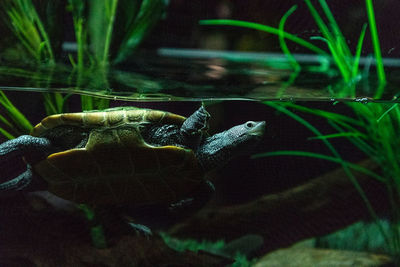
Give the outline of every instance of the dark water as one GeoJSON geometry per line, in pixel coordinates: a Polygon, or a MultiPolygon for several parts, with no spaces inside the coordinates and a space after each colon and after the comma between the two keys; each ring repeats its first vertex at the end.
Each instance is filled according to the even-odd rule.
{"type": "MultiPolygon", "coordinates": [[[[34,125],[46,116],[41,92],[59,92],[70,96],[64,109],[71,112],[80,111],[80,95],[89,95],[110,99],[110,106],[133,106],[165,110],[186,116],[194,112],[203,100],[211,115],[210,126],[210,135],[250,120],[267,122],[267,131],[262,140],[251,154],[285,150],[307,151],[331,156],[332,151],[321,141],[310,138],[316,136],[307,127],[292,118],[277,111],[268,102],[292,102],[311,109],[318,109],[357,118],[353,110],[366,105],[383,105],[385,111],[397,101],[399,80],[397,76],[398,70],[394,67],[387,67],[388,82],[380,98],[375,98],[378,85],[371,66],[364,64],[365,71],[353,85],[343,85],[339,75],[329,64],[313,60],[302,63],[302,71],[296,75],[291,71],[287,62],[280,55],[269,55],[256,59],[248,53],[249,60],[244,60],[243,54],[239,61],[232,53],[223,58],[215,58],[207,54],[198,54],[194,56],[192,51],[190,57],[167,55],[161,50],[158,55],[152,54],[138,56],[132,61],[113,69],[87,69],[81,72],[62,65],[52,66],[27,66],[0,67],[0,87],[10,99],[34,125]]],[[[320,159],[290,156],[253,158],[247,154],[234,159],[210,176],[216,187],[216,193],[212,203],[217,206],[236,205],[246,203],[264,195],[273,194],[289,190],[339,168],[339,164],[320,159]]],[[[368,157],[346,138],[333,138],[331,143],[344,160],[356,163],[368,157]]],[[[322,133],[327,135],[338,132],[336,128],[320,116],[294,110],[294,114],[299,115],[322,133]]],[[[348,234],[349,238],[340,241],[336,248],[369,251],[365,244],[374,238],[382,243],[382,239],[376,231],[368,241],[351,243],[352,233],[348,234]]],[[[334,222],[346,220],[347,211],[333,215],[328,211],[318,216],[327,216],[334,222]]],[[[348,203],[348,210],[352,210],[353,201],[358,202],[358,194],[339,199],[348,203]]],[[[289,237],[291,233],[276,233],[279,238],[289,237]]],[[[378,194],[377,199],[386,206],[386,201],[378,194]]],[[[328,241],[318,243],[327,246],[328,241]]],[[[332,196],[341,198],[340,194],[332,196]]]]}

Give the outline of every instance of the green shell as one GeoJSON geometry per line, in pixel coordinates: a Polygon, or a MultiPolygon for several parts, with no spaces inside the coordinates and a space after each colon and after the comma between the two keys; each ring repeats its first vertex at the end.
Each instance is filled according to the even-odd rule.
{"type": "Polygon", "coordinates": [[[98,205],[103,205],[127,203],[136,205],[147,204],[169,204],[188,197],[203,181],[203,176],[193,150],[172,146],[155,147],[145,143],[139,131],[139,125],[147,122],[163,124],[174,124],[181,125],[186,118],[168,112],[146,109],[124,108],[122,109],[110,109],[102,111],[60,114],[47,117],[33,129],[31,135],[39,136],[55,127],[63,125],[70,125],[90,129],[89,140],[84,148],[71,149],[49,155],[45,160],[35,164],[34,169],[42,178],[48,182],[48,190],[59,197],[79,203],[98,205]]]}

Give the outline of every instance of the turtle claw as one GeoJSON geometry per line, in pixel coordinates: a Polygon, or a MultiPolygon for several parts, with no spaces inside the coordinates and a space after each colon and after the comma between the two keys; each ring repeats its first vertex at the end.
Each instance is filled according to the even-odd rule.
{"type": "Polygon", "coordinates": [[[181,131],[183,138],[187,139],[187,142],[184,141],[183,143],[190,144],[189,147],[193,149],[196,149],[198,145],[199,145],[204,133],[208,130],[208,122],[210,115],[206,110],[203,105],[189,117],[183,123],[180,131],[181,131]]]}
{"type": "Polygon", "coordinates": [[[205,180],[203,184],[199,187],[193,195],[193,198],[189,198],[181,200],[175,203],[170,204],[168,208],[169,211],[174,213],[177,214],[183,214],[183,216],[187,215],[193,212],[193,211],[201,209],[208,201],[211,197],[214,192],[215,192],[215,188],[213,184],[209,181],[205,180]]]}
{"type": "Polygon", "coordinates": [[[206,110],[203,105],[189,117],[186,119],[181,128],[182,132],[188,135],[194,135],[200,132],[204,131],[208,129],[208,121],[210,117],[210,115],[206,110]]]}
{"type": "Polygon", "coordinates": [[[151,229],[146,226],[141,224],[137,224],[132,222],[128,222],[129,225],[133,228],[137,235],[142,236],[149,240],[150,238],[153,234],[151,230],[151,229]]]}
{"type": "Polygon", "coordinates": [[[175,203],[170,204],[168,208],[170,212],[177,212],[184,209],[189,207],[193,204],[194,200],[194,198],[188,198],[179,201],[175,203]]]}

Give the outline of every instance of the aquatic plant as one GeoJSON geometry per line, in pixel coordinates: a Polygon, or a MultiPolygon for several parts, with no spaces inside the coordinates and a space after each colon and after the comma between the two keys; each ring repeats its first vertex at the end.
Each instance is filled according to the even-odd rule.
{"type": "MultiPolygon", "coordinates": [[[[181,252],[187,250],[195,252],[203,251],[207,251],[214,254],[219,255],[224,255],[224,257],[229,257],[221,252],[224,248],[226,244],[223,240],[213,242],[204,240],[201,241],[190,239],[181,240],[169,235],[165,232],[161,232],[160,235],[166,244],[171,248],[177,251],[181,252]]],[[[251,260],[241,253],[238,253],[233,257],[234,263],[230,266],[235,267],[246,267],[251,266],[255,263],[256,259],[251,260]]]]}
{"type": "MultiPolygon", "coordinates": [[[[294,59],[287,47],[286,40],[291,41],[323,57],[330,57],[337,67],[344,82],[351,85],[346,87],[347,88],[338,94],[355,95],[355,82],[359,80],[359,62],[361,54],[362,45],[364,40],[367,24],[364,25],[361,31],[354,56],[351,51],[336,21],[325,0],[319,0],[322,10],[328,23],[326,23],[310,0],[304,0],[308,8],[322,35],[310,38],[313,40],[318,40],[323,41],[327,45],[329,52],[322,49],[310,42],[284,31],[284,25],[287,18],[290,15],[297,9],[297,4],[288,10],[281,20],[278,28],[257,23],[237,20],[222,19],[210,20],[202,20],[198,23],[202,25],[221,25],[241,27],[262,31],[279,36],[282,51],[284,52],[297,74],[301,65],[296,64],[294,59]]],[[[378,78],[381,85],[376,93],[376,97],[380,97],[386,81],[376,27],[372,3],[370,0],[366,0],[367,12],[370,24],[369,28],[373,42],[374,51],[376,56],[376,63],[378,71],[378,78]]],[[[279,91],[277,97],[283,92],[279,91]]]]}
{"type": "MultiPolygon", "coordinates": [[[[158,21],[164,13],[167,4],[166,0],[138,0],[134,1],[124,0],[96,1],[68,0],[66,8],[72,15],[77,47],[77,61],[70,55],[71,64],[80,67],[87,66],[92,64],[107,65],[111,62],[121,62],[129,56],[158,21]]],[[[32,57],[39,62],[48,62],[53,63],[62,59],[56,57],[54,50],[59,48],[53,47],[46,28],[40,17],[35,4],[30,0],[5,0],[0,3],[2,8],[3,20],[32,57]]],[[[58,26],[58,30],[63,32],[63,27],[58,26]]]]}
{"type": "MultiPolygon", "coordinates": [[[[344,250],[361,251],[367,251],[377,253],[387,253],[390,249],[385,242],[381,234],[374,223],[366,222],[358,222],[356,223],[336,232],[330,234],[326,236],[318,238],[316,241],[316,246],[319,247],[327,248],[344,250]],[[349,242],[350,239],[353,242],[349,242]]],[[[389,221],[384,220],[386,221],[382,221],[382,226],[384,227],[385,231],[389,231],[390,227],[389,221]]]]}
{"type": "Polygon", "coordinates": [[[107,246],[107,242],[105,236],[103,227],[100,223],[96,222],[96,218],[94,210],[87,205],[83,204],[76,205],[83,213],[90,227],[90,235],[92,242],[93,246],[97,248],[106,248],[107,246]]]}
{"type": "MultiPolygon", "coordinates": [[[[81,81],[87,78],[84,76],[96,76],[96,80],[102,83],[102,88],[108,88],[107,74],[110,62],[117,63],[126,59],[137,47],[150,30],[161,17],[165,10],[166,4],[166,0],[138,0],[134,1],[124,0],[96,1],[68,0],[68,9],[72,14],[74,25],[77,48],[76,61],[72,55],[69,55],[69,59],[72,65],[77,71],[77,86],[81,87],[81,81]]],[[[105,108],[108,104],[108,100],[97,98],[97,100],[88,96],[81,96],[83,110],[98,109],[105,108]]]]}
{"type": "MultiPolygon", "coordinates": [[[[97,83],[96,87],[109,88],[107,77],[109,71],[108,66],[125,60],[138,46],[143,39],[162,16],[168,2],[164,0],[122,0],[100,1],[68,0],[64,8],[72,14],[73,25],[77,47],[76,56],[69,55],[69,61],[73,68],[68,80],[74,86],[79,88],[83,85],[83,81],[91,80],[97,83]]],[[[48,32],[53,25],[43,23],[39,9],[45,9],[30,0],[6,0],[0,2],[1,12],[5,23],[31,57],[32,61],[41,64],[38,72],[30,72],[21,68],[10,68],[2,66],[0,72],[17,77],[26,77],[31,79],[37,88],[48,88],[57,62],[66,63],[55,51],[60,49],[54,45],[61,45],[62,40],[52,40],[48,32]]],[[[0,120],[2,127],[0,131],[7,139],[15,136],[5,129],[14,127],[24,130],[14,134],[28,133],[32,125],[27,125],[25,117],[11,102],[3,92],[0,103],[6,111],[7,118],[3,116],[0,120]]],[[[68,96],[53,91],[53,93],[43,93],[45,109],[48,115],[63,112],[68,96]]],[[[81,96],[82,110],[101,109],[108,107],[108,99],[94,98],[90,96],[81,96]]],[[[62,32],[64,28],[57,24],[57,31],[62,32]]]]}
{"type": "MultiPolygon", "coordinates": [[[[396,137],[400,134],[400,111],[397,103],[368,103],[348,102],[346,103],[353,111],[353,116],[347,116],[335,113],[317,109],[312,109],[291,103],[282,103],[278,106],[273,103],[265,103],[285,113],[291,117],[297,120],[316,134],[316,138],[324,142],[333,153],[333,157],[328,157],[325,155],[312,153],[304,151],[280,151],[261,154],[256,156],[288,155],[295,156],[305,156],[318,158],[332,161],[340,163],[364,200],[370,213],[374,219],[384,240],[389,248],[389,252],[396,256],[400,251],[400,207],[398,203],[400,196],[400,187],[399,174],[400,166],[399,157],[400,159],[399,143],[396,137]],[[392,206],[390,226],[389,231],[383,227],[382,223],[378,218],[367,198],[352,173],[352,169],[365,172],[371,177],[384,183],[387,187],[389,200],[392,206]],[[358,149],[362,151],[381,166],[382,174],[373,173],[354,164],[342,160],[341,156],[334,150],[332,145],[327,141],[332,138],[345,138],[355,145],[358,149]],[[325,118],[329,123],[338,132],[328,135],[323,135],[307,122],[296,115],[287,108],[290,108],[325,118]]],[[[382,61],[380,55],[379,41],[374,40],[373,45],[377,59],[378,78],[382,82],[376,93],[377,98],[381,96],[385,80],[382,61]]],[[[356,55],[353,62],[352,77],[356,76],[361,48],[365,32],[365,25],[358,42],[356,55]]],[[[377,38],[375,21],[370,27],[372,39],[377,38]]],[[[368,8],[370,23],[373,18],[371,7],[368,8]]],[[[337,24],[333,29],[342,40],[337,24]]],[[[333,21],[333,17],[330,13],[331,19],[331,25],[336,25],[333,21]]],[[[346,78],[347,76],[343,75],[344,82],[349,82],[346,78]]],[[[354,88],[354,83],[348,87],[354,88]]],[[[353,88],[352,95],[355,96],[355,92],[353,88]]],[[[342,50],[338,49],[340,56],[342,50]]]]}
{"type": "Polygon", "coordinates": [[[0,133],[4,136],[9,139],[13,139],[15,137],[14,134],[19,135],[30,132],[33,127],[31,123],[26,118],[13,104],[6,96],[3,91],[0,91],[0,104],[4,109],[8,116],[8,118],[0,114],[0,121],[5,127],[0,127],[0,133]],[[9,132],[13,130],[13,133],[9,132]],[[7,126],[9,130],[6,129],[7,126]]]}
{"type": "Polygon", "coordinates": [[[31,0],[4,0],[1,4],[3,7],[5,15],[10,19],[5,21],[9,27],[33,58],[38,61],[45,61],[53,63],[54,61],[54,55],[48,35],[38,14],[31,0]]]}
{"type": "Polygon", "coordinates": [[[69,56],[72,66],[80,68],[94,64],[98,66],[107,66],[110,62],[117,63],[126,59],[137,47],[143,39],[164,13],[167,2],[164,0],[138,0],[134,1],[124,0],[97,1],[68,0],[68,9],[72,14],[77,45],[77,57],[76,61],[71,55],[69,56]]]}
{"type": "Polygon", "coordinates": [[[354,113],[353,116],[348,116],[313,108],[309,108],[292,103],[278,103],[266,102],[264,103],[280,111],[296,120],[312,131],[316,135],[313,139],[321,141],[331,150],[332,156],[304,151],[277,151],[257,154],[252,157],[280,156],[284,155],[293,156],[301,156],[312,157],[332,161],[341,164],[344,169],[365,202],[370,213],[374,219],[388,247],[390,247],[393,254],[399,253],[400,249],[400,207],[398,201],[400,197],[400,182],[399,177],[400,164],[399,160],[400,158],[399,141],[397,137],[400,133],[400,110],[397,103],[363,103],[351,102],[345,103],[351,107],[354,113]],[[391,213],[391,225],[389,233],[384,229],[381,223],[362,189],[353,175],[352,171],[360,171],[381,182],[387,187],[389,200],[392,206],[391,213]],[[382,173],[376,173],[352,163],[345,161],[328,140],[336,138],[345,138],[353,144],[381,167],[382,173]],[[293,109],[325,118],[328,122],[338,132],[327,135],[323,135],[315,127],[290,110],[293,109]]]}
{"type": "MultiPolygon", "coordinates": [[[[308,108],[291,103],[282,104],[275,107],[301,123],[310,129],[310,124],[287,109],[289,107],[318,116],[324,117],[338,132],[328,135],[321,135],[318,131],[316,138],[322,140],[332,151],[334,157],[318,154],[313,154],[303,151],[283,151],[273,152],[269,155],[285,155],[309,156],[334,161],[340,163],[364,200],[381,233],[390,251],[394,256],[400,252],[400,207],[398,203],[400,196],[400,183],[399,176],[400,164],[399,160],[400,156],[399,143],[396,138],[400,133],[400,111],[397,103],[368,103],[348,102],[346,103],[353,111],[353,116],[347,116],[321,110],[308,108]],[[392,206],[390,226],[389,231],[385,229],[353,175],[351,169],[360,171],[359,166],[343,161],[338,153],[332,150],[333,146],[327,141],[332,138],[346,138],[380,166],[383,174],[369,173],[371,177],[384,183],[387,187],[389,200],[392,206]]],[[[366,0],[371,35],[377,63],[378,77],[380,84],[375,95],[376,99],[382,95],[384,86],[386,82],[377,34],[371,1],[366,0]]],[[[354,78],[357,72],[358,64],[365,32],[365,24],[357,46],[356,54],[353,60],[352,77],[354,78]]],[[[338,38],[338,43],[345,42],[329,9],[324,1],[320,1],[338,38]]],[[[319,25],[323,21],[315,13],[313,16],[319,25]]],[[[348,82],[347,76],[343,75],[344,82],[348,82]]],[[[316,12],[307,0],[310,9],[316,12]]],[[[355,96],[355,90],[353,89],[350,95],[355,96]]],[[[354,88],[354,83],[347,87],[354,88]]],[[[273,102],[266,105],[274,106],[273,102]]],[[[323,26],[319,26],[322,32],[323,26]]],[[[338,49],[340,56],[342,51],[338,49]]],[[[365,172],[369,170],[360,170],[365,172]]]]}
{"type": "MultiPolygon", "coordinates": [[[[5,19],[6,23],[30,55],[37,61],[44,61],[50,63],[54,63],[54,56],[49,39],[42,22],[31,0],[18,0],[14,1],[6,0],[1,3],[3,7],[3,18],[8,16],[9,20],[5,19]]],[[[0,128],[0,133],[10,139],[14,137],[6,128],[16,128],[19,130],[16,134],[28,133],[32,127],[31,123],[26,118],[12,103],[1,90],[1,99],[0,104],[6,112],[8,118],[1,116],[1,121],[4,126],[0,128]]]]}
{"type": "MultiPolygon", "coordinates": [[[[322,110],[309,108],[292,103],[277,103],[267,101],[263,103],[268,105],[296,120],[314,133],[314,138],[324,143],[333,155],[326,155],[302,151],[278,151],[256,154],[253,158],[284,155],[310,157],[332,161],[341,164],[350,179],[363,199],[381,234],[394,255],[400,253],[400,208],[399,204],[400,194],[400,154],[398,137],[400,133],[400,110],[397,103],[369,103],[349,102],[345,103],[353,110],[353,116],[348,116],[322,110]],[[392,205],[392,210],[389,232],[382,225],[365,194],[352,173],[354,170],[363,172],[383,183],[387,186],[389,200],[392,205]],[[376,173],[344,160],[329,140],[334,138],[345,138],[377,163],[381,167],[382,173],[376,173]],[[338,132],[328,135],[324,135],[314,126],[290,109],[308,113],[325,118],[328,122],[338,132]]],[[[322,35],[311,39],[323,41],[327,44],[330,54],[341,75],[343,81],[335,95],[356,97],[355,86],[356,82],[360,80],[359,73],[359,61],[367,27],[365,23],[360,34],[354,55],[352,55],[344,37],[336,21],[325,0],[318,0],[325,18],[322,17],[310,0],[304,0],[322,35]]],[[[204,20],[199,23],[203,25],[228,25],[249,28],[264,31],[279,36],[281,48],[286,55],[294,70],[294,74],[283,87],[291,85],[297,76],[300,67],[286,45],[287,39],[323,56],[328,56],[327,52],[304,40],[284,31],[284,27],[286,20],[295,10],[297,6],[293,6],[282,18],[278,28],[268,26],[255,23],[235,20],[204,20]]],[[[374,97],[378,100],[382,95],[386,80],[380,49],[372,1],[366,0],[366,8],[369,22],[369,26],[376,62],[379,85],[374,97]]],[[[279,90],[277,97],[281,94],[283,90],[279,90]]]]}

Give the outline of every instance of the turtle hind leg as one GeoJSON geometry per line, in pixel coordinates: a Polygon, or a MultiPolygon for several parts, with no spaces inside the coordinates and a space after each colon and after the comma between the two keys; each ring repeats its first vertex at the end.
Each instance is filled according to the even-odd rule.
{"type": "Polygon", "coordinates": [[[0,184],[0,191],[14,191],[14,190],[18,191],[22,190],[28,186],[31,183],[33,174],[32,173],[32,169],[30,165],[28,165],[28,167],[26,171],[19,175],[15,178],[6,182],[0,184]]]}
{"type": "Polygon", "coordinates": [[[6,182],[2,183],[0,183],[0,192],[4,191],[5,192],[30,192],[35,191],[44,190],[48,187],[47,186],[46,182],[39,176],[34,173],[32,169],[31,165],[27,164],[27,170],[16,177],[6,182]]]}
{"type": "Polygon", "coordinates": [[[23,135],[11,140],[5,142],[0,145],[0,156],[12,157],[15,156],[23,156],[30,153],[45,153],[51,150],[52,147],[50,142],[47,138],[43,138],[27,135],[23,135]]]}
{"type": "Polygon", "coordinates": [[[42,183],[41,178],[36,176],[32,171],[32,165],[39,161],[44,159],[54,150],[49,140],[45,138],[34,137],[29,135],[24,135],[0,144],[0,179],[3,183],[0,184],[0,191],[15,191],[30,188],[34,185],[42,183]]]}
{"type": "Polygon", "coordinates": [[[210,115],[206,110],[203,105],[189,117],[185,120],[180,129],[182,137],[183,138],[182,143],[189,147],[196,150],[201,141],[204,133],[208,130],[208,122],[210,115]]]}

